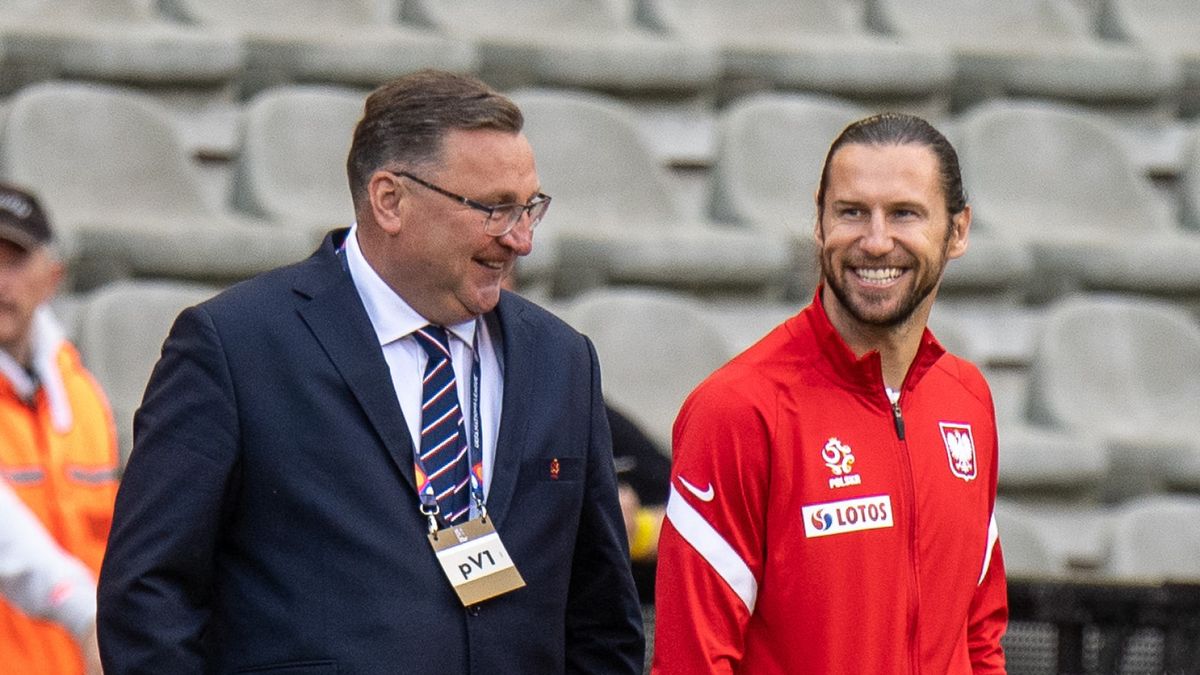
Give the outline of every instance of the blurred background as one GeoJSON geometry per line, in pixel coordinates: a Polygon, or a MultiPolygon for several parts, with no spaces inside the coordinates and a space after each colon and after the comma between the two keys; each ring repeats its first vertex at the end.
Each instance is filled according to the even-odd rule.
{"type": "Polygon", "coordinates": [[[555,200],[520,271],[520,289],[595,339],[608,397],[669,454],[671,423],[685,394],[712,370],[809,302],[816,282],[812,198],[827,145],[846,123],[875,111],[901,110],[926,116],[955,142],[976,219],[967,256],[951,263],[931,325],[943,345],[981,365],[993,387],[1001,442],[999,525],[1010,577],[1013,623],[1006,641],[1011,672],[1200,673],[1200,464],[1200,2],[1191,0],[105,0],[0,0],[0,179],[37,192],[58,232],[71,275],[56,308],[111,399],[127,454],[132,414],[174,315],[232,282],[309,255],[325,232],[353,219],[343,162],[366,92],[388,78],[426,66],[474,73],[510,94],[524,110],[545,191],[555,200]]]}

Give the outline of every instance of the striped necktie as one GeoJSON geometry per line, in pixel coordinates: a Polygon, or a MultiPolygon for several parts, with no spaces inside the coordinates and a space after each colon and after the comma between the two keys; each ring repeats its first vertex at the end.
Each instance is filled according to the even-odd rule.
{"type": "Polygon", "coordinates": [[[433,486],[440,512],[449,524],[465,521],[469,512],[470,496],[468,472],[467,441],[446,330],[440,326],[428,325],[412,334],[428,355],[422,387],[420,457],[428,478],[433,486]]]}

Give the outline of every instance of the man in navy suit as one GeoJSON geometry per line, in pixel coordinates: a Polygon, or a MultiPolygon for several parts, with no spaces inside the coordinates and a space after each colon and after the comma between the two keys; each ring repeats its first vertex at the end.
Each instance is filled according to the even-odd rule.
{"type": "Polygon", "coordinates": [[[595,350],[589,341],[543,310],[499,287],[517,258],[531,251],[533,229],[547,209],[518,108],[474,78],[426,70],[386,84],[370,94],[346,163],[358,222],[329,235],[313,257],[241,284],[178,316],[135,421],[135,445],[118,495],[114,525],[99,584],[99,631],[105,670],[112,673],[429,673],[464,674],[641,673],[643,649],[639,607],[630,572],[595,350]],[[436,424],[421,415],[435,401],[422,389],[437,356],[418,338],[440,333],[459,399],[450,411],[460,426],[446,440],[460,456],[437,470],[420,442],[436,424]],[[460,585],[475,563],[507,568],[480,584],[460,585]],[[470,470],[445,490],[433,489],[433,475],[461,471],[470,470]]]}

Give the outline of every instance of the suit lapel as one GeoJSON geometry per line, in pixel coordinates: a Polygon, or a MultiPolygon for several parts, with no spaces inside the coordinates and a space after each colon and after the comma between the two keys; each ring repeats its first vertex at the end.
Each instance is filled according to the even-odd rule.
{"type": "Polygon", "coordinates": [[[413,447],[409,432],[396,396],[383,353],[350,275],[344,270],[328,238],[312,261],[316,269],[301,276],[295,287],[297,292],[311,299],[297,310],[356,398],[408,485],[416,492],[413,464],[413,447]]]}
{"type": "Polygon", "coordinates": [[[495,315],[500,328],[504,362],[504,377],[502,411],[491,480],[487,497],[487,511],[500,523],[512,498],[523,457],[524,440],[531,415],[536,340],[532,328],[524,317],[520,305],[502,298],[495,315]]]}

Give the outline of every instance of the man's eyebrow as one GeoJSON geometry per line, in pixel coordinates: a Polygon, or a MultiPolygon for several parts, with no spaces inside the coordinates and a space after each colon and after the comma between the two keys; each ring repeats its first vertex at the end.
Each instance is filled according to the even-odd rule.
{"type": "Polygon", "coordinates": [[[522,199],[515,193],[507,190],[495,192],[484,197],[472,198],[482,203],[491,205],[514,204],[527,204],[542,193],[540,185],[528,198],[522,199]]]}

